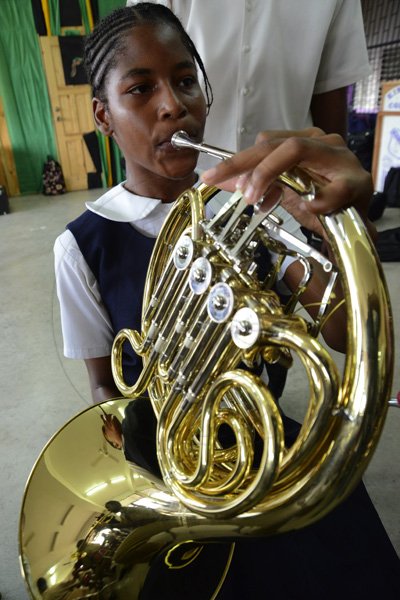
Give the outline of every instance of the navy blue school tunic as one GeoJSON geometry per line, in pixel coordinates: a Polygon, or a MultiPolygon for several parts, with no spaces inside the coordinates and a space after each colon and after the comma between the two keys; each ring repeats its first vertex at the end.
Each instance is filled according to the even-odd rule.
{"type": "MultiPolygon", "coordinates": [[[[109,316],[115,336],[123,327],[141,331],[141,317],[145,278],[152,251],[155,243],[155,239],[146,237],[134,229],[129,223],[111,221],[88,210],[67,226],[74,236],[81,252],[97,281],[102,299],[109,316]]],[[[141,358],[126,344],[123,353],[124,376],[128,385],[132,385],[138,377],[142,368],[141,358]]]]}

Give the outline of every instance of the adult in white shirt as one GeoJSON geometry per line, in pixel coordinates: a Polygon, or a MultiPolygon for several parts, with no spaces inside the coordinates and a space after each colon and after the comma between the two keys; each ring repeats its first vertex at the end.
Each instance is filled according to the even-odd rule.
{"type": "MultiPolygon", "coordinates": [[[[200,54],[213,90],[214,100],[205,127],[205,139],[208,143],[234,151],[254,145],[256,134],[261,130],[286,129],[300,129],[314,125],[328,133],[335,132],[346,138],[347,128],[347,86],[369,75],[370,71],[360,1],[356,0],[152,0],[171,8],[181,20],[200,54]]],[[[216,161],[210,157],[200,157],[199,166],[208,167],[216,161]]],[[[127,0],[127,5],[134,5],[138,0],[127,0]]]]}

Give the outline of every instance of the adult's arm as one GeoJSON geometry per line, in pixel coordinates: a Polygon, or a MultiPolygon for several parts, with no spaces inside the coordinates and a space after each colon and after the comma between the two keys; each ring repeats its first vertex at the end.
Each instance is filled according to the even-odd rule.
{"type": "Polygon", "coordinates": [[[334,90],[313,95],[311,103],[311,112],[314,126],[319,128],[328,133],[338,133],[345,141],[347,138],[348,108],[347,103],[347,86],[334,90]]]}

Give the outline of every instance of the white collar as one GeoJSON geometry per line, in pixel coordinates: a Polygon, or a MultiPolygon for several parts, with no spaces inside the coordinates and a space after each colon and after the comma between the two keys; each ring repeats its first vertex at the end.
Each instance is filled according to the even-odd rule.
{"type": "Polygon", "coordinates": [[[173,203],[164,203],[159,199],[149,198],[137,195],[125,189],[123,181],[109,190],[94,202],[87,202],[86,206],[88,210],[111,221],[124,222],[134,222],[142,219],[148,216],[151,212],[156,210],[161,204],[167,213],[173,203]]]}

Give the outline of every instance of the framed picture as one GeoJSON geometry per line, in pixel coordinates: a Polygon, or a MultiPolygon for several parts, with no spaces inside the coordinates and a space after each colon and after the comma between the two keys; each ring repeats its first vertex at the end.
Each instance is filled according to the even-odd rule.
{"type": "Polygon", "coordinates": [[[382,83],[381,104],[381,112],[400,112],[400,80],[395,80],[382,83]]]}
{"type": "Polygon", "coordinates": [[[374,146],[372,170],[375,191],[383,191],[386,176],[390,168],[400,166],[400,111],[398,112],[384,112],[378,113],[376,125],[374,146]]]}

